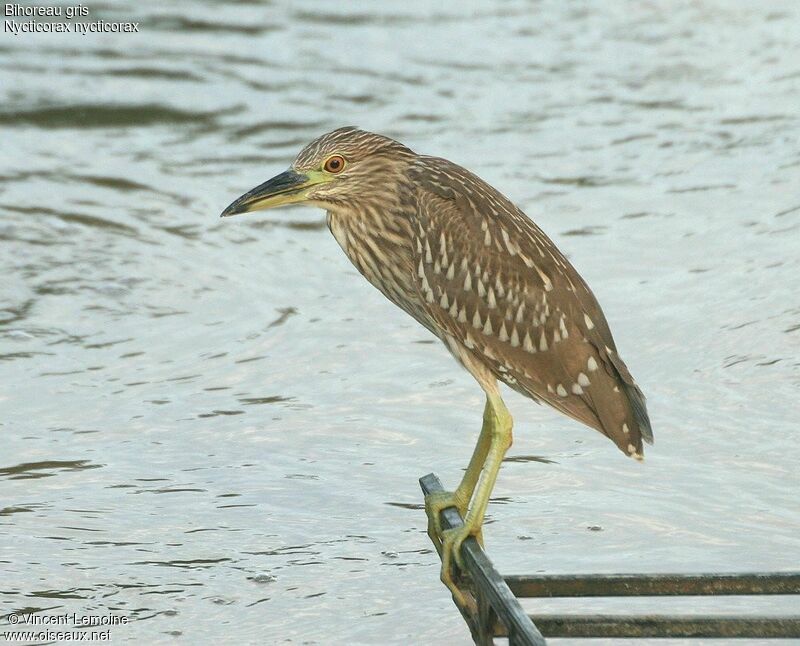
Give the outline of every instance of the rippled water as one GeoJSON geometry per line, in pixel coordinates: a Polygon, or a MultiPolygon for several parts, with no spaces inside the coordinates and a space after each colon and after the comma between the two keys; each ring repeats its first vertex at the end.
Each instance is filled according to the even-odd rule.
{"type": "MultiPolygon", "coordinates": [[[[599,435],[511,393],[507,401],[516,418],[515,443],[499,480],[486,533],[488,551],[503,572],[717,571],[797,569],[800,546],[798,398],[800,334],[800,14],[794,2],[716,2],[683,4],[463,3],[434,8],[423,2],[365,3],[349,13],[326,2],[273,3],[151,2],[90,5],[93,19],[140,21],[139,35],[3,35],[0,45],[2,156],[0,160],[0,433],[0,609],[128,615],[133,623],[113,630],[116,642],[253,643],[468,643],[468,633],[438,579],[438,562],[427,541],[417,477],[432,470],[453,486],[468,458],[480,423],[482,393],[436,341],[360,279],[324,226],[322,212],[302,208],[219,221],[216,214],[235,197],[283,168],[306,141],[331,128],[352,123],[397,137],[418,151],[446,156],[478,172],[522,206],[569,255],[601,300],[624,356],[647,394],[657,442],[643,466],[626,459],[599,435]]],[[[748,608],[741,600],[710,600],[689,610],[748,608]]],[[[786,610],[788,601],[768,601],[763,611],[786,610]]],[[[627,607],[608,601],[581,610],[627,607]]]]}

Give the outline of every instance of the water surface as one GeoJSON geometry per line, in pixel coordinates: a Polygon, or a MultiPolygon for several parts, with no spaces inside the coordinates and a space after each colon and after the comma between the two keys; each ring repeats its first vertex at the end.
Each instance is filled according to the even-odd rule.
{"type": "MultiPolygon", "coordinates": [[[[800,280],[800,15],[794,3],[704,2],[661,7],[621,3],[594,8],[564,3],[364,3],[349,13],[326,2],[270,3],[153,2],[92,4],[92,19],[140,21],[140,35],[7,35],[0,44],[0,269],[4,278],[0,296],[0,611],[125,615],[133,622],[113,631],[114,642],[370,644],[469,643],[467,631],[438,580],[438,561],[427,540],[417,477],[434,470],[452,487],[468,459],[481,421],[482,395],[474,382],[425,331],[366,284],[338,249],[319,211],[302,208],[219,221],[216,215],[236,196],[285,168],[303,143],[336,126],[354,124],[396,137],[420,152],[448,157],[478,172],[524,208],[564,249],[602,302],[623,355],[647,394],[657,442],[643,466],[626,459],[602,436],[510,392],[507,401],[516,419],[515,442],[496,488],[485,534],[489,552],[502,572],[605,572],[791,570],[798,566],[800,280]]],[[[657,610],[788,611],[791,601],[717,600],[659,603],[657,610]]],[[[629,608],[608,600],[578,608],[584,612],[629,608]]]]}

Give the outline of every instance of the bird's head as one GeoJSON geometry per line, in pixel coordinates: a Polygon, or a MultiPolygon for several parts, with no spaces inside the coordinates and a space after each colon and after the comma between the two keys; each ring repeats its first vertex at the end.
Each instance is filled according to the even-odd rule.
{"type": "Polygon", "coordinates": [[[298,154],[290,168],[239,197],[222,212],[223,217],[290,204],[310,204],[331,210],[358,202],[378,200],[393,192],[397,175],[402,173],[415,156],[412,151],[395,140],[353,127],[344,127],[323,135],[310,143],[298,154]]]}

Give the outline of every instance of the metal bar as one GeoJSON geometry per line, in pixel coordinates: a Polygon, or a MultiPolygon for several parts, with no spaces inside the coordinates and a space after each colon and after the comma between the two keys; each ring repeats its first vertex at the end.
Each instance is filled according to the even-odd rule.
{"type": "MultiPolygon", "coordinates": [[[[758,638],[783,639],[800,637],[800,617],[765,616],[737,617],[646,615],[632,616],[610,615],[536,615],[531,617],[548,638],[655,638],[758,638]]],[[[504,636],[505,632],[497,632],[496,636],[504,636]]]]}
{"type": "MultiPolygon", "coordinates": [[[[496,570],[478,543],[472,536],[463,541],[461,549],[462,561],[476,588],[486,599],[499,619],[504,635],[509,637],[509,642],[514,646],[546,646],[545,639],[522,608],[504,580],[496,570]]],[[[463,526],[463,521],[456,508],[447,508],[441,512],[441,522],[444,530],[463,526]]],[[[435,474],[429,474],[419,480],[424,495],[445,490],[435,474]]],[[[469,622],[474,636],[475,632],[472,622],[469,622]]],[[[487,627],[490,631],[496,627],[487,627]]]]}
{"type": "Polygon", "coordinates": [[[591,575],[533,575],[507,576],[505,579],[514,595],[520,597],[618,597],[631,596],[758,595],[800,594],[800,573],[779,572],[740,574],[627,574],[591,575]]]}

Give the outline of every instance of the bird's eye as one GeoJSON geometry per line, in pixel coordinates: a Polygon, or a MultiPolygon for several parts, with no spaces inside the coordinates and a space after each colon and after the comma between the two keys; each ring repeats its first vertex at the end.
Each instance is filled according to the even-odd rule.
{"type": "Polygon", "coordinates": [[[326,160],[323,166],[324,170],[330,173],[339,173],[344,169],[345,165],[345,159],[340,155],[333,155],[326,160]]]}

